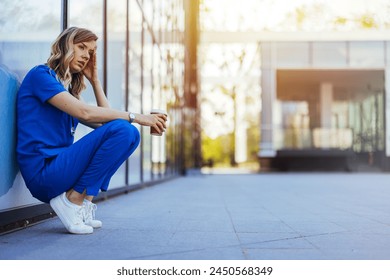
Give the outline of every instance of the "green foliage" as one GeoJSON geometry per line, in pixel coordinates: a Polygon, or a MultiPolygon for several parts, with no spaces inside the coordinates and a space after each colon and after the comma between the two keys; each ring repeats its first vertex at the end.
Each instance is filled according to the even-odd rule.
{"type": "Polygon", "coordinates": [[[296,8],[295,13],[297,26],[302,26],[307,17],[307,10],[306,12],[305,7],[298,7],[300,8],[296,8]]]}
{"type": "Polygon", "coordinates": [[[348,21],[348,19],[344,17],[336,17],[334,21],[334,24],[337,25],[346,25],[348,21]]]}
{"type": "MultiPolygon", "coordinates": [[[[234,139],[233,141],[234,133],[229,133],[231,134],[222,135],[214,139],[209,137],[205,134],[202,134],[202,156],[204,164],[208,164],[210,159],[214,165],[218,166],[222,166],[231,165],[232,156],[234,153],[234,139]]],[[[260,133],[259,124],[256,120],[248,123],[247,136],[247,163],[256,163],[258,160],[257,156],[259,149],[260,133]]]]}
{"type": "Polygon", "coordinates": [[[208,135],[202,134],[202,157],[204,162],[206,163],[211,160],[214,164],[221,165],[225,165],[230,164],[231,147],[230,143],[231,135],[229,134],[220,136],[214,139],[207,136],[208,135]]]}
{"type": "Polygon", "coordinates": [[[360,25],[363,29],[368,29],[377,28],[378,26],[373,15],[367,14],[362,14],[358,20],[358,21],[360,25]]]}
{"type": "Polygon", "coordinates": [[[248,162],[255,162],[259,161],[257,156],[259,151],[260,135],[260,129],[259,122],[257,121],[252,121],[248,123],[247,136],[247,152],[248,162]]]}
{"type": "Polygon", "coordinates": [[[376,21],[375,16],[371,14],[363,14],[356,17],[348,19],[348,18],[340,16],[335,18],[334,23],[335,26],[345,26],[350,23],[352,23],[358,26],[362,29],[375,29],[379,27],[379,25],[376,21]]]}

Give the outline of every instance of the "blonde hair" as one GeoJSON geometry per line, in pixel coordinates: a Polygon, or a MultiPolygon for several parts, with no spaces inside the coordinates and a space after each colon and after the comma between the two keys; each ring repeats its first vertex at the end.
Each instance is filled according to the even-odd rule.
{"type": "Polygon", "coordinates": [[[86,87],[84,81],[84,76],[81,72],[72,74],[69,67],[70,63],[74,57],[74,45],[82,42],[95,41],[98,39],[97,35],[89,30],[82,28],[75,27],[71,27],[61,32],[61,33],[53,43],[51,47],[51,54],[47,61],[47,65],[56,72],[58,79],[62,82],[65,87],[68,87],[69,92],[76,97],[79,98],[80,94],[86,87]]]}

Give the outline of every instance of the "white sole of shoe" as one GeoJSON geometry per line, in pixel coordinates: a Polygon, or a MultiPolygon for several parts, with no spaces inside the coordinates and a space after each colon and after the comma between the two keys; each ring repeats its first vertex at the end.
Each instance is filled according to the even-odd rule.
{"type": "Polygon", "coordinates": [[[62,202],[60,201],[62,197],[55,197],[57,198],[53,198],[50,202],[50,204],[54,211],[65,227],[70,233],[77,234],[89,234],[93,233],[93,228],[89,226],[84,224],[75,226],[69,220],[67,216],[64,212],[62,208],[63,207],[64,207],[62,202]]]}

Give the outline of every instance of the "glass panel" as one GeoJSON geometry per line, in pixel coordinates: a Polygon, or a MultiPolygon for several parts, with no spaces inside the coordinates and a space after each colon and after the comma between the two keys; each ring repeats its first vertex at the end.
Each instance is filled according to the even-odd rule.
{"type": "MultiPolygon", "coordinates": [[[[184,47],[180,44],[181,40],[180,25],[181,12],[180,3],[176,2],[176,6],[178,11],[176,24],[174,28],[175,36],[174,34],[175,41],[174,43],[172,57],[173,55],[173,74],[172,97],[173,101],[171,105],[172,124],[171,128],[175,136],[174,136],[172,141],[175,143],[182,143],[181,135],[182,127],[182,122],[179,107],[180,109],[180,102],[184,97],[184,54],[184,47]]],[[[179,145],[175,144],[173,147],[171,157],[176,160],[171,162],[171,173],[178,172],[179,165],[181,160],[180,149],[183,144],[179,145]]]]}
{"type": "MultiPolygon", "coordinates": [[[[153,43],[151,35],[148,30],[144,30],[144,44],[142,52],[143,58],[143,86],[142,107],[144,113],[147,114],[151,112],[152,106],[152,94],[154,85],[153,84],[152,74],[153,64],[153,43]]],[[[151,153],[152,137],[150,134],[150,127],[142,127],[143,131],[143,171],[144,181],[151,181],[152,168],[151,153]]]]}
{"type": "Polygon", "coordinates": [[[385,47],[384,42],[350,42],[350,65],[354,67],[384,67],[385,61],[385,47]]]}
{"type": "Polygon", "coordinates": [[[89,29],[94,32],[102,39],[103,25],[103,1],[89,0],[69,0],[69,26],[76,26],[85,28],[89,29]]]}
{"type": "Polygon", "coordinates": [[[390,65],[390,42],[388,41],[385,42],[386,59],[386,67],[389,67],[390,65]]]}
{"type": "Polygon", "coordinates": [[[155,33],[157,41],[160,42],[161,42],[161,38],[162,24],[164,20],[164,14],[163,16],[164,9],[163,11],[164,0],[154,0],[154,14],[155,12],[153,24],[153,29],[155,33]]]}
{"type": "MultiPolygon", "coordinates": [[[[46,62],[50,55],[50,46],[60,32],[61,5],[59,1],[54,2],[50,0],[37,1],[25,0],[18,1],[2,0],[0,4],[0,105],[1,109],[0,124],[1,131],[0,138],[0,212],[15,209],[40,203],[37,199],[33,198],[20,177],[20,172],[17,164],[15,151],[16,147],[16,123],[15,105],[18,86],[28,71],[35,66],[46,62]]],[[[14,221],[22,219],[13,213],[14,221]]]]}
{"type": "MultiPolygon", "coordinates": [[[[154,45],[152,54],[153,58],[152,60],[153,64],[151,71],[153,81],[152,106],[153,108],[162,109],[166,110],[166,102],[164,96],[161,95],[161,66],[161,61],[160,57],[161,53],[157,45],[154,45]]],[[[165,164],[166,157],[165,152],[165,148],[166,132],[162,136],[158,137],[152,137],[152,174],[154,179],[160,177],[165,164]]]]}
{"type": "Polygon", "coordinates": [[[24,0],[19,1],[7,1],[1,4],[0,19],[0,64],[4,65],[17,75],[21,81],[27,72],[36,65],[45,63],[50,55],[50,47],[52,43],[59,34],[61,30],[60,26],[61,10],[61,6],[60,2],[53,6],[53,1],[49,0],[36,1],[24,0]]]}
{"type": "MultiPolygon", "coordinates": [[[[170,32],[168,31],[172,30],[172,13],[171,4],[172,0],[164,0],[161,7],[162,11],[161,22],[162,31],[164,32],[164,35],[166,35],[165,32],[170,32]]],[[[165,40],[165,38],[162,39],[165,40]]]]}
{"type": "MultiPolygon", "coordinates": [[[[69,26],[75,26],[89,29],[96,34],[99,38],[97,42],[97,61],[99,72],[99,77],[102,84],[103,84],[103,37],[102,33],[103,27],[103,3],[98,1],[90,0],[69,0],[69,26]]],[[[91,85],[86,80],[86,90],[82,92],[82,97],[85,102],[92,105],[96,105],[95,97],[91,85]]],[[[76,141],[91,131],[93,130],[86,126],[80,124],[77,128],[75,138],[76,141]]]]}
{"type": "MultiPolygon", "coordinates": [[[[169,118],[168,121],[168,128],[164,136],[165,136],[166,145],[164,146],[165,151],[162,151],[160,146],[160,152],[165,154],[167,156],[164,160],[165,166],[165,170],[160,172],[171,174],[171,165],[175,164],[174,148],[177,143],[174,138],[175,134],[175,118],[173,109],[175,102],[175,98],[173,93],[172,80],[172,58],[171,54],[172,48],[172,44],[165,43],[159,47],[161,47],[162,60],[160,65],[161,69],[161,73],[166,73],[161,76],[161,85],[160,102],[161,106],[166,106],[169,118]]],[[[156,144],[156,150],[158,147],[156,144]]]]}
{"type": "MultiPolygon", "coordinates": [[[[129,77],[129,111],[140,113],[141,111],[141,53],[142,21],[142,13],[138,5],[136,0],[129,0],[129,17],[130,39],[129,60],[130,64],[129,77]]],[[[129,159],[129,185],[141,183],[141,147],[140,145],[129,159]]],[[[141,133],[141,127],[136,124],[135,125],[141,133]]]]}
{"type": "Polygon", "coordinates": [[[312,46],[313,66],[321,68],[332,67],[347,67],[347,53],[346,42],[313,42],[312,46]]]}
{"type": "Polygon", "coordinates": [[[178,0],[176,0],[177,4],[176,5],[176,9],[175,13],[177,17],[177,25],[176,29],[181,32],[185,32],[185,18],[184,5],[184,1],[178,0]]]}
{"type": "Polygon", "coordinates": [[[278,110],[276,111],[280,112],[275,119],[276,128],[274,132],[275,134],[275,145],[277,149],[299,149],[311,147],[311,136],[309,126],[309,118],[308,103],[304,101],[297,102],[293,101],[277,101],[278,110]]]}
{"type": "Polygon", "coordinates": [[[108,1],[108,22],[107,27],[108,31],[107,54],[107,94],[111,106],[116,109],[125,110],[125,97],[126,93],[125,84],[125,74],[126,70],[125,66],[126,44],[126,0],[108,1]]]}
{"type": "MultiPolygon", "coordinates": [[[[307,102],[278,100],[277,106],[274,107],[275,141],[278,149],[296,149],[309,148],[330,149],[328,148],[343,150],[348,149],[352,149],[357,152],[367,152],[371,153],[384,150],[385,146],[384,127],[385,123],[384,118],[384,96],[383,89],[379,83],[376,88],[356,88],[356,81],[361,78],[357,70],[353,70],[348,74],[352,75],[356,73],[356,77],[350,76],[351,81],[355,81],[345,89],[334,87],[330,96],[328,90],[320,91],[320,98],[316,98],[319,93],[307,91],[307,102]]],[[[379,81],[384,73],[381,71],[376,71],[372,73],[360,71],[366,75],[376,75],[379,81]]],[[[324,76],[328,75],[333,71],[324,71],[324,76]]],[[[305,76],[310,82],[310,76],[305,76]]],[[[340,73],[340,71],[335,71],[335,73],[340,73]]]]}
{"type": "MultiPolygon", "coordinates": [[[[111,107],[120,110],[126,110],[126,99],[125,76],[126,71],[125,67],[126,43],[126,18],[127,0],[118,0],[114,1],[108,1],[107,12],[108,19],[107,24],[108,35],[107,42],[107,94],[111,107]]],[[[126,183],[126,164],[124,163],[113,176],[110,183],[110,188],[115,186],[120,187],[124,186],[126,183]]]]}
{"type": "Polygon", "coordinates": [[[276,67],[309,67],[309,43],[303,42],[305,43],[298,43],[290,42],[288,43],[279,43],[275,44],[276,56],[276,67]]]}
{"type": "Polygon", "coordinates": [[[376,99],[377,117],[377,121],[376,126],[378,143],[377,141],[377,151],[384,151],[385,149],[385,123],[384,118],[385,120],[384,107],[384,94],[385,93],[381,92],[376,95],[377,101],[376,99]]]}
{"type": "Polygon", "coordinates": [[[148,0],[146,1],[142,1],[143,9],[146,22],[147,22],[151,27],[154,20],[154,1],[152,0],[148,0]]]}
{"type": "Polygon", "coordinates": [[[349,117],[349,107],[347,102],[334,102],[332,105],[332,122],[330,127],[314,127],[310,126],[309,110],[309,106],[308,102],[278,101],[280,115],[277,116],[275,135],[276,149],[303,149],[312,148],[327,149],[331,148],[336,149],[348,149],[352,147],[353,141],[353,131],[347,122],[349,117]]]}

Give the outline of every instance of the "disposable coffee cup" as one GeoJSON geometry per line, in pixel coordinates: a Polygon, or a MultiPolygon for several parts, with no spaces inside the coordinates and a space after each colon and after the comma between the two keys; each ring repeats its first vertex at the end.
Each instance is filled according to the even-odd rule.
{"type": "MultiPolygon", "coordinates": [[[[152,109],[151,112],[151,114],[165,114],[163,115],[168,116],[167,112],[165,110],[157,109],[152,109]]],[[[154,136],[162,136],[162,132],[160,133],[158,133],[158,132],[155,128],[151,127],[150,128],[150,134],[154,136]]]]}

